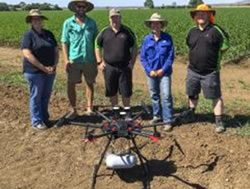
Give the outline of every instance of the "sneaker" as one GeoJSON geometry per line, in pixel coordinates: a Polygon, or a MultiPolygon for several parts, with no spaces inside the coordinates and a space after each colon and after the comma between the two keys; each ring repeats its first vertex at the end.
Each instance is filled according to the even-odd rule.
{"type": "Polygon", "coordinates": [[[78,115],[76,111],[73,111],[69,113],[65,118],[69,120],[74,120],[78,115]]]}
{"type": "Polygon", "coordinates": [[[151,119],[150,124],[154,124],[160,122],[162,119],[160,117],[154,116],[152,120],[151,119]]]}
{"type": "Polygon", "coordinates": [[[166,124],[164,125],[163,126],[163,130],[167,132],[171,131],[173,127],[171,124],[166,124]]]}
{"type": "Polygon", "coordinates": [[[31,127],[34,129],[39,130],[43,130],[47,129],[47,127],[44,123],[40,123],[34,126],[31,127]]]}
{"type": "Polygon", "coordinates": [[[181,123],[190,123],[195,121],[195,114],[191,109],[187,109],[189,110],[186,110],[182,112],[181,113],[178,118],[179,119],[181,123]]]}
{"type": "Polygon", "coordinates": [[[217,122],[215,126],[215,130],[217,133],[221,133],[225,131],[226,129],[223,122],[222,121],[218,121],[220,122],[217,122]]]}

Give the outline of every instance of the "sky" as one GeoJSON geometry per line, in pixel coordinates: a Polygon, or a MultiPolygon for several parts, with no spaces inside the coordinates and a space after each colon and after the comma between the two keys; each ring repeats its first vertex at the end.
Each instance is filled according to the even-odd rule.
{"type": "MultiPolygon", "coordinates": [[[[96,7],[100,6],[103,7],[110,6],[108,7],[125,6],[143,6],[145,0],[90,0],[96,7]]],[[[8,4],[17,4],[22,1],[26,3],[41,3],[45,2],[53,4],[57,4],[62,7],[66,7],[69,1],[63,0],[12,0],[4,1],[0,0],[0,2],[4,2],[8,4]]],[[[171,5],[174,1],[175,3],[176,1],[177,5],[184,5],[188,4],[189,0],[153,0],[155,5],[156,6],[160,6],[163,4],[167,5],[171,5]]],[[[205,3],[210,4],[230,3],[238,2],[242,0],[208,0],[206,1],[204,0],[205,3]]]]}

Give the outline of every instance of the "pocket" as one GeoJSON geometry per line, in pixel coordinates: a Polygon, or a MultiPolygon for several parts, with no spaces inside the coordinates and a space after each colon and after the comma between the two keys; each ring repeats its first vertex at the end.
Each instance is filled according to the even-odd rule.
{"type": "Polygon", "coordinates": [[[170,48],[171,48],[171,44],[169,43],[164,43],[160,45],[160,54],[167,54],[168,53],[170,48]]]}
{"type": "Polygon", "coordinates": [[[207,80],[207,84],[210,89],[212,89],[217,90],[220,85],[220,77],[218,72],[216,71],[215,71],[210,74],[209,75],[207,80]]]}
{"type": "Polygon", "coordinates": [[[149,44],[148,46],[147,44],[145,51],[146,49],[146,53],[148,57],[148,58],[152,58],[155,57],[156,51],[156,50],[153,44],[149,44]]]}

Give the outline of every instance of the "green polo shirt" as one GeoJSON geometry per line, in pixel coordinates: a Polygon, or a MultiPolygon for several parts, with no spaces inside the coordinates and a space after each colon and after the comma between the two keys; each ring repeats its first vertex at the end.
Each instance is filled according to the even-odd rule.
{"type": "Polygon", "coordinates": [[[77,23],[74,15],[66,20],[63,25],[62,35],[61,40],[62,43],[64,43],[68,45],[69,55],[69,60],[73,62],[82,63],[91,63],[95,62],[94,46],[94,42],[97,35],[97,29],[96,22],[92,19],[87,16],[85,18],[85,22],[82,26],[77,23]]]}

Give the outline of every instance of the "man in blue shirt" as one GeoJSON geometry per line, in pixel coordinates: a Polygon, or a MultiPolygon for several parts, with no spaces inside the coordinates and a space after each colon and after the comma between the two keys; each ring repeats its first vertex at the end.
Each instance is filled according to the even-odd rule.
{"type": "Polygon", "coordinates": [[[93,105],[94,87],[95,79],[97,75],[97,67],[94,52],[94,41],[97,34],[97,27],[95,21],[89,17],[84,14],[90,11],[94,8],[94,5],[86,0],[73,0],[68,4],[68,8],[76,14],[69,18],[64,22],[61,40],[62,44],[63,54],[65,69],[67,73],[67,91],[70,104],[71,108],[71,112],[67,118],[73,119],[77,116],[76,103],[76,92],[75,87],[77,83],[81,83],[82,79],[82,75],[84,77],[86,84],[87,111],[87,113],[92,113],[93,105]]]}
{"type": "Polygon", "coordinates": [[[173,119],[173,106],[171,90],[171,82],[172,66],[174,59],[174,48],[171,36],[166,33],[160,30],[165,27],[167,23],[158,13],[154,13],[149,20],[145,20],[145,25],[151,29],[152,33],[148,34],[144,39],[141,48],[141,53],[140,55],[141,59],[141,63],[146,73],[148,80],[149,89],[152,103],[153,113],[153,118],[152,123],[154,123],[162,120],[165,123],[164,128],[165,131],[169,131],[172,129],[173,119]]]}

